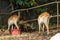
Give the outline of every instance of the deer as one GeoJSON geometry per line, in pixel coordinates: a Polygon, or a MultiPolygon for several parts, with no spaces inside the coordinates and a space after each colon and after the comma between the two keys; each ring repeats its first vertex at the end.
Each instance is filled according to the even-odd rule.
{"type": "Polygon", "coordinates": [[[12,16],[8,18],[8,31],[10,28],[10,26],[14,24],[19,31],[19,27],[17,23],[19,19],[19,16],[15,15],[12,15],[12,16]]]}
{"type": "Polygon", "coordinates": [[[26,31],[28,31],[27,28],[30,27],[31,29],[35,29],[33,27],[33,23],[31,23],[27,21],[26,22],[26,18],[25,21],[23,18],[22,21],[21,19],[19,23],[24,25],[24,31],[26,28],[26,31]]]}
{"type": "Polygon", "coordinates": [[[44,31],[44,27],[46,27],[47,31],[47,34],[49,34],[49,20],[51,17],[51,15],[47,12],[43,12],[38,16],[38,20],[39,32],[40,34],[41,27],[43,27],[43,31],[44,31]],[[43,23],[43,26],[40,25],[43,23]]]}

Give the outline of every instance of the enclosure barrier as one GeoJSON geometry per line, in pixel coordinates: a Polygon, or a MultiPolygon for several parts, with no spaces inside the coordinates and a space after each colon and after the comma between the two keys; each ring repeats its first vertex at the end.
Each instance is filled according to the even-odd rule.
{"type": "MultiPolygon", "coordinates": [[[[36,8],[45,6],[50,5],[56,3],[57,5],[57,15],[50,17],[52,18],[53,17],[57,17],[57,28],[58,30],[59,22],[59,16],[60,18],[59,12],[59,8],[58,3],[59,5],[60,1],[56,1],[54,2],[53,2],[45,4],[39,6],[31,7],[33,8],[22,9],[14,10],[9,13],[12,13],[17,12],[18,10],[18,12],[22,11],[29,10],[36,8]]],[[[38,19],[34,19],[32,20],[25,21],[27,22],[36,20],[38,19]]],[[[19,12],[19,14],[20,14],[20,13],[19,12]]]]}

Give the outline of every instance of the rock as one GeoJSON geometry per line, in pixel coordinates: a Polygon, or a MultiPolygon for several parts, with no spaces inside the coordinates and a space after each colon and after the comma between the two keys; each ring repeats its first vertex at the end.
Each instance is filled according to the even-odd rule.
{"type": "Polygon", "coordinates": [[[10,31],[9,30],[5,30],[4,33],[4,35],[9,35],[10,33],[10,31]]]}
{"type": "Polygon", "coordinates": [[[50,40],[60,40],[60,33],[55,34],[57,35],[52,36],[50,40]]]}
{"type": "Polygon", "coordinates": [[[0,37],[3,33],[0,29],[0,37]]]}

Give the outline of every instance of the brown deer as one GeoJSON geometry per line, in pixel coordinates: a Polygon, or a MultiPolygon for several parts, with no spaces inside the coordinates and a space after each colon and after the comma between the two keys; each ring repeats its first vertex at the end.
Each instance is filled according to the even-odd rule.
{"type": "MultiPolygon", "coordinates": [[[[48,27],[49,23],[49,18],[51,17],[49,13],[48,12],[44,12],[42,13],[38,16],[38,20],[39,30],[39,34],[40,32],[42,22],[44,24],[43,26],[43,27],[44,28],[44,25],[46,26],[47,30],[47,34],[49,34],[49,25],[48,27]]],[[[43,29],[43,31],[45,30],[43,29]]]]}
{"type": "Polygon", "coordinates": [[[19,31],[19,27],[17,23],[19,19],[19,16],[15,15],[14,15],[10,17],[9,16],[8,23],[8,31],[10,28],[10,26],[14,24],[19,31]]]}
{"type": "Polygon", "coordinates": [[[23,24],[24,26],[24,31],[26,28],[26,31],[28,31],[27,28],[30,27],[32,28],[30,29],[35,29],[33,27],[33,23],[27,22],[26,20],[22,19],[21,21],[20,19],[20,24],[23,24]]]}

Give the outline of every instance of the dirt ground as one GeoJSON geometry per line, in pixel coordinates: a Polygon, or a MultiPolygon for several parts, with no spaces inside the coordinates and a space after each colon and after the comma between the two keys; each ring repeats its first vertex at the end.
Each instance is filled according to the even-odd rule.
{"type": "MultiPolygon", "coordinates": [[[[5,34],[1,36],[0,35],[0,40],[49,40],[54,34],[55,36],[55,34],[60,32],[60,29],[56,30],[50,30],[50,34],[48,36],[46,32],[43,33],[45,34],[41,33],[39,35],[38,31],[32,32],[22,32],[22,34],[16,35],[12,35],[8,33],[9,34],[5,34]]],[[[6,31],[6,33],[7,33],[7,32],[6,31]]]]}
{"type": "Polygon", "coordinates": [[[55,36],[55,34],[60,32],[59,28],[58,30],[50,30],[50,34],[48,36],[46,32],[42,33],[39,34],[37,30],[37,32],[28,33],[29,39],[30,40],[49,40],[54,34],[55,36]]]}

